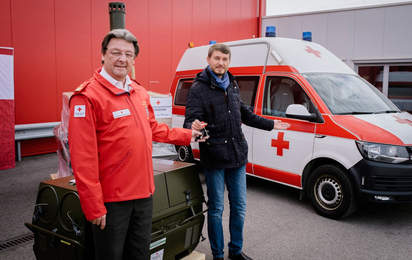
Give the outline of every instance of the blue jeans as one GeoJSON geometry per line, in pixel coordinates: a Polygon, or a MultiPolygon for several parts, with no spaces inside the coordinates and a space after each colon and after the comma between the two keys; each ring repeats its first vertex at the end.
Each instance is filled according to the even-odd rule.
{"type": "Polygon", "coordinates": [[[246,177],[245,166],[240,166],[242,167],[232,169],[204,170],[205,180],[207,186],[208,206],[208,232],[213,258],[224,257],[224,239],[222,221],[222,215],[224,208],[224,201],[225,181],[227,186],[230,209],[229,225],[230,237],[230,241],[228,245],[230,255],[237,255],[242,252],[243,240],[243,231],[246,209],[246,177]]]}

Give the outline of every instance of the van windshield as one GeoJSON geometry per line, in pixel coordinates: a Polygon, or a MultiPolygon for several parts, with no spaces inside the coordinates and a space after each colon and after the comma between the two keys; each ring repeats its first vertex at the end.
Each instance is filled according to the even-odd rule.
{"type": "Polygon", "coordinates": [[[352,114],[364,114],[387,113],[394,113],[399,112],[398,108],[376,88],[360,77],[355,75],[339,74],[305,74],[303,75],[314,88],[332,113],[337,115],[352,114]]]}

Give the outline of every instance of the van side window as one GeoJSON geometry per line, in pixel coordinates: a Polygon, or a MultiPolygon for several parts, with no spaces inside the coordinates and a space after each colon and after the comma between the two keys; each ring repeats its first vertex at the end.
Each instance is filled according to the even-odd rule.
{"type": "Polygon", "coordinates": [[[314,107],[309,98],[297,82],[290,78],[282,77],[267,77],[266,82],[264,93],[263,108],[263,115],[268,115],[282,117],[286,117],[286,111],[287,107],[291,104],[301,104],[307,108],[309,112],[314,112],[314,107]]]}
{"type": "Polygon", "coordinates": [[[176,93],[174,101],[175,101],[175,105],[184,106],[186,106],[186,100],[188,91],[190,88],[192,84],[194,79],[192,78],[188,79],[181,79],[178,84],[178,86],[176,90],[176,93]]]}
{"type": "Polygon", "coordinates": [[[241,99],[245,106],[247,106],[252,112],[254,109],[255,101],[257,89],[260,77],[258,76],[236,76],[236,80],[239,86],[239,90],[241,99]]]}

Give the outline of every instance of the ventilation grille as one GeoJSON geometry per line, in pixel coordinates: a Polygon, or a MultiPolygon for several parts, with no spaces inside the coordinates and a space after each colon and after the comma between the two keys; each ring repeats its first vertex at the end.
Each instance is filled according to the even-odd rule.
{"type": "Polygon", "coordinates": [[[412,190],[412,177],[386,177],[376,176],[374,179],[374,188],[375,190],[384,191],[408,191],[412,190]]]}
{"type": "Polygon", "coordinates": [[[200,234],[200,224],[196,224],[194,227],[192,239],[192,245],[197,243],[199,242],[200,234]]]}
{"type": "Polygon", "coordinates": [[[186,248],[190,246],[191,245],[191,241],[192,235],[193,227],[191,227],[186,230],[185,244],[184,248],[186,248]]]}
{"type": "Polygon", "coordinates": [[[1,242],[0,247],[0,251],[3,251],[11,248],[25,243],[30,241],[34,240],[34,235],[35,234],[31,233],[29,234],[15,238],[14,239],[3,242],[1,242]]]}

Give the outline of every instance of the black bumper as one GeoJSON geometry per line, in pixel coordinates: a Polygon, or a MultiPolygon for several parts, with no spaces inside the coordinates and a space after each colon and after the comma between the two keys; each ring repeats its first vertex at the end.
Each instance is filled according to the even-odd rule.
{"type": "Polygon", "coordinates": [[[349,170],[355,181],[359,191],[358,196],[361,201],[370,201],[383,203],[412,202],[412,163],[402,164],[393,164],[376,162],[362,159],[349,170]]]}

